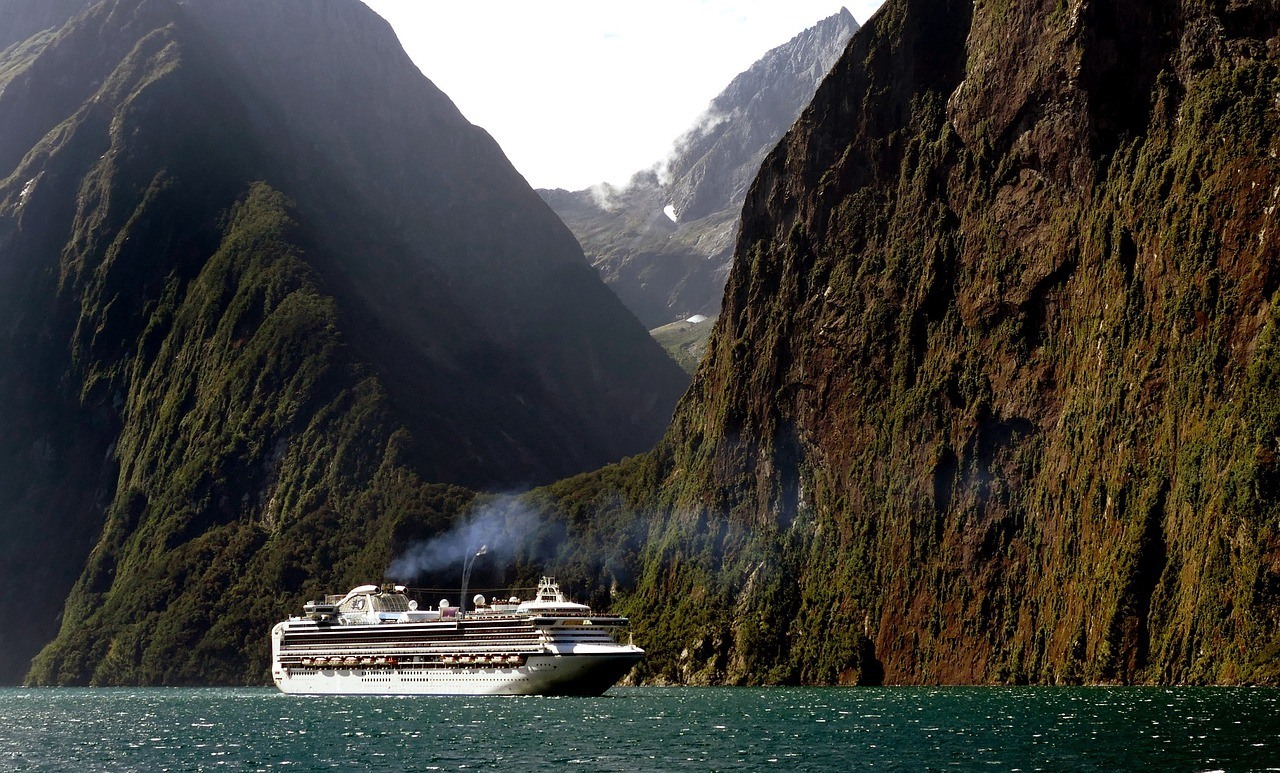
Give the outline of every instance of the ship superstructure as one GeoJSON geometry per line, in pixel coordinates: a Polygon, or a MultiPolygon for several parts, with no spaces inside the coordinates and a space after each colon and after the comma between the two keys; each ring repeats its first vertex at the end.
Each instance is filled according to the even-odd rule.
{"type": "Polygon", "coordinates": [[[466,612],[442,600],[437,609],[420,610],[400,586],[361,585],[340,596],[307,602],[303,615],[277,624],[272,630],[273,679],[281,691],[292,694],[542,694],[601,695],[642,659],[645,651],[631,643],[621,644],[614,637],[629,623],[625,617],[595,614],[589,607],[565,599],[553,577],[543,577],[532,601],[515,598],[490,603],[482,596],[475,596],[475,609],[466,612]]]}

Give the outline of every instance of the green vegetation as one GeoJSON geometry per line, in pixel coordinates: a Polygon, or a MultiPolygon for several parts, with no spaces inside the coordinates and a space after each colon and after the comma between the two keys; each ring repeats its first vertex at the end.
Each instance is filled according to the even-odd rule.
{"type": "Polygon", "coordinates": [[[268,673],[264,622],[284,616],[306,595],[382,577],[398,531],[446,526],[472,497],[462,490],[420,484],[398,458],[410,439],[389,422],[385,398],[377,382],[352,363],[339,334],[334,303],[317,292],[314,277],[291,238],[294,229],[285,199],[260,183],[229,214],[221,244],[180,298],[174,293],[152,311],[140,354],[132,363],[118,447],[119,481],[103,532],[69,600],[60,636],[37,657],[29,678],[33,683],[176,684],[260,682],[268,673]]]}
{"type": "Polygon", "coordinates": [[[716,317],[711,317],[698,322],[678,321],[654,329],[649,332],[669,355],[690,375],[694,373],[702,359],[715,322],[716,317]]]}

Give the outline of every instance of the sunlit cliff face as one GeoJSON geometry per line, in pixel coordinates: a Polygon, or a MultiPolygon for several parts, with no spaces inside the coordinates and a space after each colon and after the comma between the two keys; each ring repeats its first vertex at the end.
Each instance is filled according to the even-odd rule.
{"type": "Polygon", "coordinates": [[[1276,468],[1277,269],[1270,196],[1277,189],[1275,55],[1267,43],[1280,29],[1278,13],[1257,3],[1218,12],[1195,3],[989,4],[893,2],[859,33],[791,132],[765,160],[747,198],[720,320],[654,469],[638,468],[620,487],[653,478],[669,512],[635,562],[634,595],[626,602],[637,629],[673,643],[649,648],[652,679],[702,683],[1237,682],[1277,680],[1273,649],[1280,620],[1276,468]]]}

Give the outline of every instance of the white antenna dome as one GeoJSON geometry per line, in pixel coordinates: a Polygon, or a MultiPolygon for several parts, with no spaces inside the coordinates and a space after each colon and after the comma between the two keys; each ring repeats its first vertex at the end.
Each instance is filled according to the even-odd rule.
{"type": "Polygon", "coordinates": [[[473,604],[477,607],[481,607],[486,605],[486,599],[484,595],[480,594],[476,594],[473,598],[473,604]]]}
{"type": "Polygon", "coordinates": [[[449,608],[450,604],[448,599],[441,599],[439,603],[439,609],[442,610],[449,608]]]}

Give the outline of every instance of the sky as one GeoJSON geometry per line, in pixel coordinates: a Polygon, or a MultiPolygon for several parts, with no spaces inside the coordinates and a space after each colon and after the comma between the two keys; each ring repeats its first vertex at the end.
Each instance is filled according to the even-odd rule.
{"type": "Polygon", "coordinates": [[[862,25],[883,0],[562,0],[364,0],[393,26],[406,51],[428,78],[449,95],[466,117],[493,135],[514,165],[534,187],[580,189],[605,181],[618,184],[666,157],[676,137],[695,123],[712,98],[767,51],[846,6],[862,25]]]}

